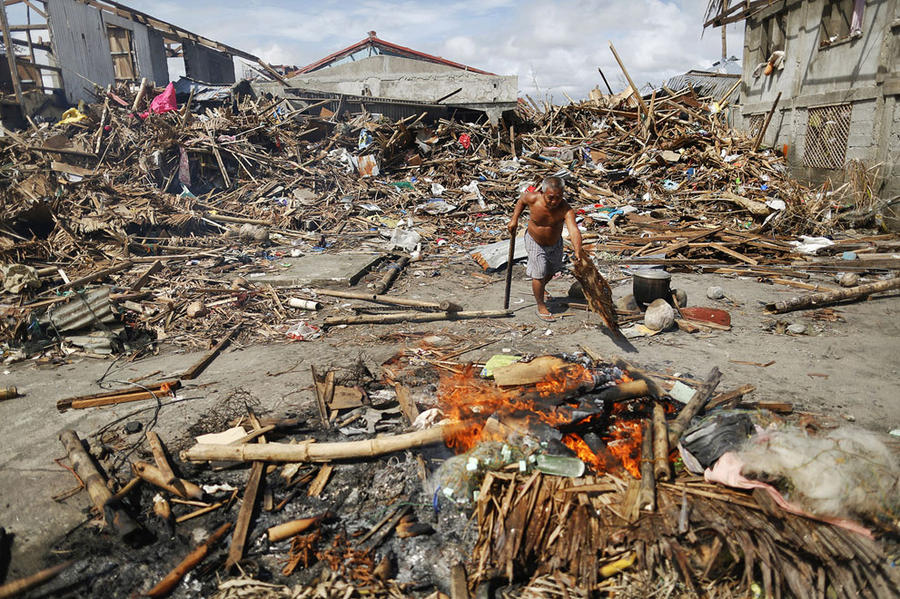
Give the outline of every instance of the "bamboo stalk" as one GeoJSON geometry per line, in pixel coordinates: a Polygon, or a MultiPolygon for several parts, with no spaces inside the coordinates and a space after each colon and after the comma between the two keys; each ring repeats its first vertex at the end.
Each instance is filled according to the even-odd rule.
{"type": "Polygon", "coordinates": [[[900,277],[896,276],[886,280],[828,292],[811,294],[804,296],[798,296],[784,301],[767,304],[766,311],[773,313],[783,313],[801,309],[824,306],[847,300],[863,298],[871,294],[900,288],[900,277]]]}
{"type": "Polygon", "coordinates": [[[394,280],[398,277],[400,272],[408,265],[411,259],[407,256],[402,256],[396,264],[391,264],[388,271],[375,287],[375,294],[383,294],[388,289],[389,289],[394,280]]]}
{"type": "Polygon", "coordinates": [[[282,524],[271,527],[267,530],[268,540],[271,542],[277,542],[294,536],[306,530],[320,521],[328,515],[327,512],[317,516],[293,520],[282,524]]]}
{"type": "Polygon", "coordinates": [[[79,287],[85,284],[128,269],[133,266],[133,261],[127,260],[119,264],[96,272],[59,286],[52,291],[56,292],[66,290],[66,289],[79,287]]]}
{"type": "Polygon", "coordinates": [[[149,431],[146,435],[151,451],[157,466],[166,483],[171,485],[175,482],[176,477],[166,457],[164,448],[161,440],[155,431],[149,431]]]}
{"type": "Polygon", "coordinates": [[[275,462],[324,462],[341,459],[376,456],[444,441],[445,435],[451,435],[462,430],[467,426],[463,423],[454,423],[434,426],[428,429],[386,437],[357,441],[326,443],[316,443],[310,440],[294,445],[279,443],[269,443],[264,445],[250,444],[235,446],[226,446],[210,444],[198,444],[181,454],[183,459],[190,461],[253,461],[257,460],[275,462]]]}
{"type": "Polygon", "coordinates": [[[170,593],[178,584],[184,576],[204,559],[212,547],[227,533],[231,526],[231,522],[226,522],[209,537],[205,542],[200,545],[189,554],[155,586],[145,594],[153,598],[162,597],[170,593]]]}
{"type": "Polygon", "coordinates": [[[187,514],[177,517],[175,521],[177,523],[181,523],[194,518],[216,510],[226,504],[223,502],[219,502],[202,508],[200,508],[187,514]]]}
{"type": "Polygon", "coordinates": [[[203,490],[197,485],[183,479],[176,478],[170,482],[159,468],[149,463],[137,461],[132,464],[133,472],[143,480],[171,493],[183,498],[201,499],[204,494],[203,490]]]}
{"type": "Polygon", "coordinates": [[[52,567],[44,569],[30,576],[13,581],[0,586],[0,599],[7,599],[18,596],[51,580],[75,562],[71,560],[52,567]]]}
{"type": "Polygon", "coordinates": [[[653,425],[651,419],[643,419],[641,426],[642,433],[641,452],[641,460],[640,469],[641,477],[637,502],[638,509],[651,512],[656,510],[656,499],[654,470],[653,449],[654,445],[653,440],[653,425]]]}
{"type": "Polygon", "coordinates": [[[655,402],[653,408],[653,440],[654,474],[656,479],[661,481],[670,480],[671,476],[671,471],[668,460],[669,449],[668,440],[668,433],[665,413],[665,409],[661,403],[655,402]]]}
{"type": "Polygon", "coordinates": [[[391,324],[403,322],[428,322],[444,320],[460,320],[478,318],[490,318],[507,317],[513,315],[512,311],[506,310],[486,310],[482,311],[469,311],[424,313],[420,314],[404,313],[342,317],[329,317],[325,319],[324,324],[330,326],[345,324],[391,324]]]}
{"type": "Polygon", "coordinates": [[[80,439],[75,431],[68,429],[61,431],[59,437],[66,449],[73,468],[83,482],[94,505],[104,517],[106,523],[118,532],[121,537],[127,541],[134,539],[142,534],[141,528],[118,504],[106,483],[106,479],[95,466],[90,456],[84,448],[80,439]]]}
{"type": "Polygon", "coordinates": [[[313,292],[318,295],[337,297],[347,299],[354,299],[389,305],[397,305],[436,310],[447,312],[457,312],[462,310],[461,306],[447,300],[436,302],[431,302],[400,297],[395,297],[384,295],[321,289],[314,289],[313,292]]]}

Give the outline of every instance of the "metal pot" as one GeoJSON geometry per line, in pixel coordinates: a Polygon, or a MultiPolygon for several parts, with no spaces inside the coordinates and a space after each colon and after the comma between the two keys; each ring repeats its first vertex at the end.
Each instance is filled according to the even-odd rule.
{"type": "Polygon", "coordinates": [[[648,305],[657,299],[663,299],[671,303],[671,291],[670,286],[671,278],[671,274],[662,270],[647,270],[633,273],[633,294],[636,302],[642,306],[648,305]]]}

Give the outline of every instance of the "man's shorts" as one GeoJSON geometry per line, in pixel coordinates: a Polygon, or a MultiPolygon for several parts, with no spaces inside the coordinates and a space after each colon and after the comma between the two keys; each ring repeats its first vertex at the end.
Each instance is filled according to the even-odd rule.
{"type": "Polygon", "coordinates": [[[543,246],[539,244],[526,232],[524,236],[524,242],[528,258],[526,269],[526,275],[533,279],[544,279],[563,269],[563,242],[561,237],[555,245],[551,246],[543,246]]]}

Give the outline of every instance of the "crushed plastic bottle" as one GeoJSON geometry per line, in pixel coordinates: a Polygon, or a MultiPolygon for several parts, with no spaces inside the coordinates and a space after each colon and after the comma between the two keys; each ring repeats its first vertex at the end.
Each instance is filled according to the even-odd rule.
{"type": "Polygon", "coordinates": [[[316,339],[322,336],[321,329],[305,321],[300,321],[289,328],[286,332],[286,336],[294,340],[305,341],[316,339]]]}

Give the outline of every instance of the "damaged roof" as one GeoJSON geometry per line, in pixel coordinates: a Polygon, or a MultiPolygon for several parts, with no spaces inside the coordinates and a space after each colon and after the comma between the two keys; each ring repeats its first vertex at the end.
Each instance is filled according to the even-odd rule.
{"type": "Polygon", "coordinates": [[[299,69],[293,75],[310,73],[333,65],[363,50],[368,50],[367,56],[382,54],[414,59],[452,67],[471,72],[487,75],[496,75],[489,72],[422,52],[417,51],[407,47],[394,44],[378,38],[375,31],[369,31],[367,37],[360,41],[299,69]]]}

